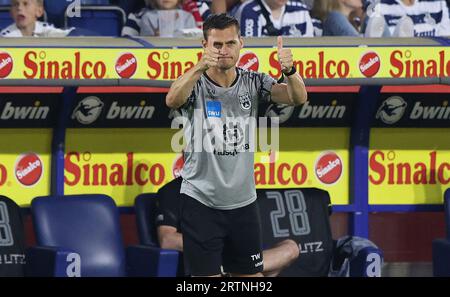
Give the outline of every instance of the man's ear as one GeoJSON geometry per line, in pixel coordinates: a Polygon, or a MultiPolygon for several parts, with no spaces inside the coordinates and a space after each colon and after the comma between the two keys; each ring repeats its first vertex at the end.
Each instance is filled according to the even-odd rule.
{"type": "Polygon", "coordinates": [[[241,50],[244,46],[244,41],[242,37],[242,36],[239,37],[240,45],[241,50]]]}
{"type": "Polygon", "coordinates": [[[207,46],[207,40],[203,39],[202,40],[202,44],[203,48],[206,48],[207,46]]]}

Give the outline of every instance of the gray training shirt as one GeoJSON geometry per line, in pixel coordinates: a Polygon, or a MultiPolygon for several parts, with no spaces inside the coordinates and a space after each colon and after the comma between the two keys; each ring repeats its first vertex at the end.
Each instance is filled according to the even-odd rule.
{"type": "Polygon", "coordinates": [[[180,192],[185,194],[212,208],[226,210],[243,207],[256,201],[256,191],[254,179],[254,152],[258,146],[250,140],[255,134],[258,107],[258,103],[270,101],[272,87],[276,82],[273,78],[265,74],[245,70],[237,68],[237,78],[229,88],[220,87],[205,74],[200,77],[186,103],[181,108],[184,119],[186,120],[184,134],[187,143],[184,154],[185,163],[182,172],[183,181],[180,192]]]}

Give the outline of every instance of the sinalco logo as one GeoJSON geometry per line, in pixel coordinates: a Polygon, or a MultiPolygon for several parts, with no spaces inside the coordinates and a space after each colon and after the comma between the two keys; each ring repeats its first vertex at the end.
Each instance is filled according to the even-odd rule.
{"type": "Polygon", "coordinates": [[[184,164],[184,158],[183,154],[179,154],[181,155],[177,155],[174,162],[173,163],[172,169],[173,177],[175,178],[179,178],[177,177],[181,176],[181,172],[183,168],[184,164]]]}
{"type": "Polygon", "coordinates": [[[0,52],[0,78],[5,78],[9,76],[12,71],[13,67],[13,61],[12,57],[9,53],[5,52],[0,52]]]}
{"type": "Polygon", "coordinates": [[[104,104],[98,97],[94,96],[89,96],[80,101],[78,105],[73,112],[72,119],[77,119],[78,122],[85,125],[89,125],[97,120],[102,111],[104,104]]]}
{"type": "Polygon", "coordinates": [[[375,76],[378,72],[380,68],[381,64],[381,60],[377,53],[371,51],[363,54],[361,57],[358,65],[361,73],[365,76],[367,77],[371,77],[375,76]]]}
{"type": "Polygon", "coordinates": [[[252,52],[246,52],[242,54],[238,61],[237,66],[246,70],[257,71],[258,71],[259,67],[259,61],[257,55],[252,52]]]}
{"type": "Polygon", "coordinates": [[[122,78],[130,78],[135,74],[137,67],[137,60],[135,56],[131,53],[124,53],[119,56],[119,57],[116,62],[115,67],[117,74],[122,78]]]}
{"type": "Polygon", "coordinates": [[[391,96],[384,101],[379,108],[376,115],[376,119],[379,119],[386,124],[393,124],[397,122],[402,118],[407,106],[407,104],[402,97],[398,96],[391,96]]]}
{"type": "Polygon", "coordinates": [[[322,183],[326,185],[332,185],[339,181],[342,175],[343,171],[343,163],[340,157],[334,152],[330,151],[326,151],[319,155],[315,163],[315,167],[316,178],[322,183]]]}
{"type": "Polygon", "coordinates": [[[275,117],[279,118],[279,122],[280,124],[286,122],[292,115],[294,110],[294,106],[292,106],[284,104],[271,104],[267,109],[265,113],[266,118],[267,117],[275,117]]]}
{"type": "Polygon", "coordinates": [[[20,155],[16,161],[15,168],[15,175],[18,182],[22,185],[26,187],[30,187],[36,185],[41,179],[43,172],[43,162],[37,154],[33,153],[25,153],[27,154],[20,155]]]}

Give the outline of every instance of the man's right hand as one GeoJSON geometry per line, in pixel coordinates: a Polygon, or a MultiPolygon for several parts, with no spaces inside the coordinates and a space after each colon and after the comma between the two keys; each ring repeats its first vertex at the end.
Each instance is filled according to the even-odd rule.
{"type": "Polygon", "coordinates": [[[166,96],[166,105],[171,108],[174,109],[181,107],[186,102],[188,97],[190,96],[195,85],[205,71],[212,67],[217,67],[219,59],[220,53],[219,49],[212,47],[205,47],[203,54],[199,62],[192,68],[181,76],[174,82],[173,82],[167,95],[166,96]]]}
{"type": "Polygon", "coordinates": [[[200,68],[204,71],[205,71],[212,67],[216,67],[218,65],[218,61],[220,56],[220,51],[217,49],[213,47],[206,47],[200,61],[200,68]]]}

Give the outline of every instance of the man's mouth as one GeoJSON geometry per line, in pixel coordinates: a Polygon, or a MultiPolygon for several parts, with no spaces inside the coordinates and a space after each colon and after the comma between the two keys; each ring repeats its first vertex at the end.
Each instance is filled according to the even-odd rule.
{"type": "Polygon", "coordinates": [[[26,16],[25,18],[25,15],[19,14],[17,17],[17,21],[21,22],[25,20],[26,16]]]}

